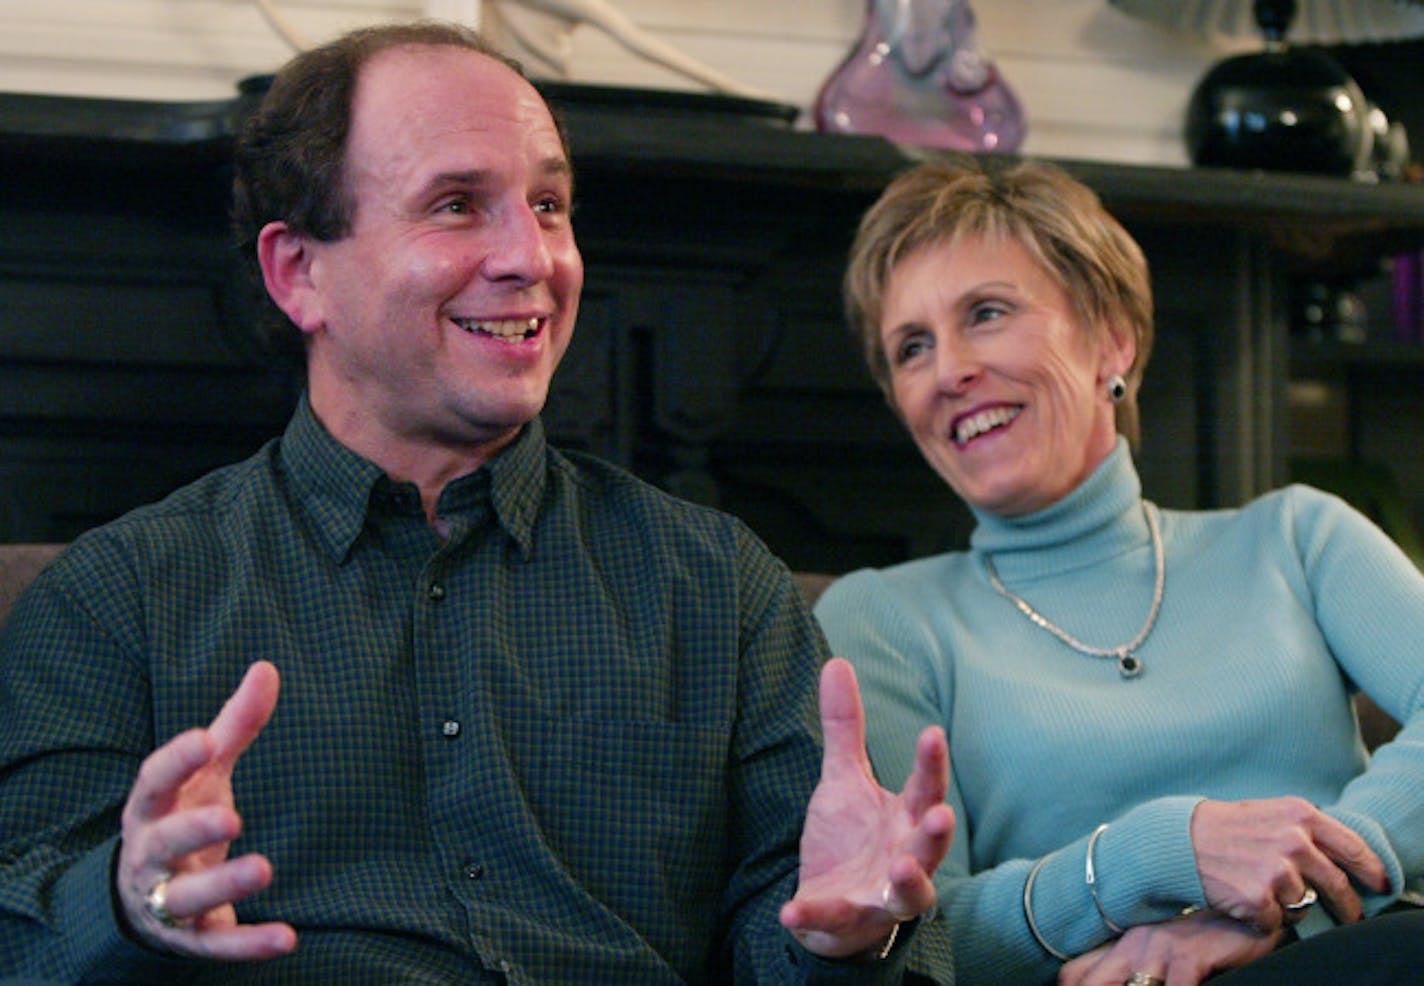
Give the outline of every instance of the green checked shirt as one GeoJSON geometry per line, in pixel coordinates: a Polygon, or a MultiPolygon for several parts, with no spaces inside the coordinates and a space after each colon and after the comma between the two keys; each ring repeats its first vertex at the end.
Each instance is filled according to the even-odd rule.
{"type": "Polygon", "coordinates": [[[814,689],[826,646],[785,568],[735,519],[670,498],[607,464],[549,450],[538,422],[488,466],[447,486],[437,507],[449,534],[442,542],[423,516],[418,493],[332,440],[303,402],[285,435],[256,455],[81,538],[32,586],[0,638],[0,976],[147,983],[599,983],[895,981],[904,959],[875,964],[817,962],[777,925],[776,910],[795,890],[798,836],[820,765],[814,689]],[[110,886],[120,811],[143,757],[178,732],[209,722],[253,659],[272,659],[283,675],[278,711],[239,764],[233,781],[245,828],[232,853],[263,852],[276,868],[273,887],[237,907],[241,921],[286,920],[299,931],[298,951],[274,962],[219,966],[165,958],[130,941],[116,923],[110,886]]]}

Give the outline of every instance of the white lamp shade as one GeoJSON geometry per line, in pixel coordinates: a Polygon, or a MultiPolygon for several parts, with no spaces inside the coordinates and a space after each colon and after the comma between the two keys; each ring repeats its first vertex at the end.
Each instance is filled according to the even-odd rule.
{"type": "MultiPolygon", "coordinates": [[[[1297,0],[1297,12],[1286,39],[1297,43],[1326,44],[1374,42],[1424,36],[1424,3],[1419,0],[1297,0]]],[[[1202,36],[1257,37],[1261,34],[1254,15],[1252,0],[1109,0],[1110,5],[1138,18],[1157,22],[1174,29],[1202,36]]]]}

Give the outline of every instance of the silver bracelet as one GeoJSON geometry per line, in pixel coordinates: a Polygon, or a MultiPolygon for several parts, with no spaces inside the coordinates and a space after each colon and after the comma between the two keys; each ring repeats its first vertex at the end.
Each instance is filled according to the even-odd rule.
{"type": "Polygon", "coordinates": [[[1053,854],[1039,859],[1031,868],[1025,882],[1023,896],[1023,909],[1027,925],[1032,935],[1041,948],[1055,959],[1065,962],[1069,960],[1070,956],[1053,948],[1044,938],[1037,926],[1033,913],[1031,899],[1033,886],[1039,871],[1042,867],[1053,854]]]}
{"type": "Polygon", "coordinates": [[[884,960],[888,957],[894,946],[897,940],[900,924],[897,922],[892,928],[888,938],[884,944],[879,950],[876,956],[877,960],[884,960]]]}
{"type": "Polygon", "coordinates": [[[1117,935],[1122,935],[1125,929],[1114,923],[1108,916],[1098,895],[1094,864],[1094,850],[1099,836],[1110,826],[1107,822],[1098,826],[1091,835],[1087,844],[1085,858],[1085,868],[1086,882],[1093,901],[1103,923],[1110,931],[1117,935]]]}

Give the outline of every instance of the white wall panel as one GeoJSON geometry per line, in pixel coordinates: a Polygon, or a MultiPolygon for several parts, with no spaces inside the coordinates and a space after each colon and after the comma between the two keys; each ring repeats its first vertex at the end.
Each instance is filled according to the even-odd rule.
{"type": "MultiPolygon", "coordinates": [[[[1184,163],[1180,121],[1191,88],[1212,61],[1230,50],[1173,34],[1123,15],[1099,0],[977,0],[980,38],[1025,106],[1030,128],[1026,151],[1042,155],[1156,163],[1184,163]]],[[[0,0],[0,90],[171,100],[226,98],[239,78],[273,69],[291,52],[248,0],[0,0]]],[[[612,0],[642,28],[711,67],[783,101],[805,108],[861,30],[864,0],[612,0]]],[[[285,19],[316,42],[353,26],[472,5],[472,0],[275,0],[285,19]]],[[[586,25],[570,35],[569,77],[578,82],[695,89],[697,85],[667,70],[636,60],[608,36],[586,25]]]]}

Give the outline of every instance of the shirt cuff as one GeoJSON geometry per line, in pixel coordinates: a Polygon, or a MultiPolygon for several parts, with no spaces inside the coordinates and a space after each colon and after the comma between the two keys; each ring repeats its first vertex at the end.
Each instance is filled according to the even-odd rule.
{"type": "Polygon", "coordinates": [[[118,921],[114,874],[119,837],[115,835],[91,850],[65,872],[56,885],[54,913],[65,940],[65,967],[76,972],[75,978],[88,982],[160,981],[165,971],[170,973],[181,964],[181,960],[145,947],[126,935],[118,921]]]}
{"type": "Polygon", "coordinates": [[[900,924],[894,943],[883,959],[875,955],[865,955],[842,958],[827,958],[808,951],[788,932],[787,958],[790,963],[802,972],[801,982],[814,986],[835,986],[839,984],[883,984],[889,986],[900,983],[903,979],[910,943],[921,920],[917,918],[900,924]]]}

